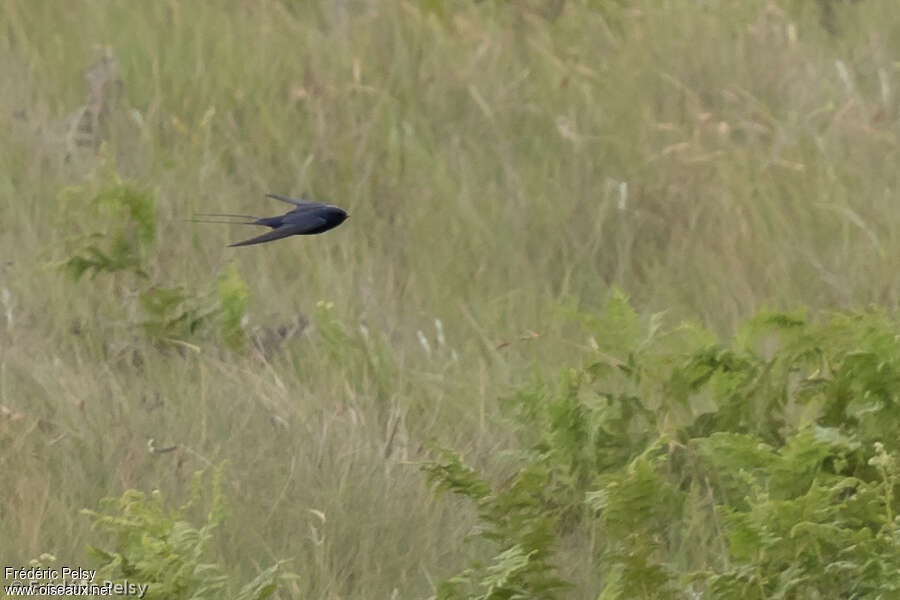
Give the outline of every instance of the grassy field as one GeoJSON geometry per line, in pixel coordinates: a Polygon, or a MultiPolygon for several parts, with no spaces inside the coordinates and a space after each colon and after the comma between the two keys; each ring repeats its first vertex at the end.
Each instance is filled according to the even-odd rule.
{"type": "MultiPolygon", "coordinates": [[[[815,2],[722,0],[711,2],[428,2],[231,0],[130,2],[5,0],[0,7],[0,299],[0,563],[19,566],[47,551],[64,564],[88,566],[87,546],[104,540],[81,511],[128,489],[159,490],[176,506],[188,498],[192,473],[225,463],[223,492],[228,512],[209,553],[240,581],[282,558],[298,577],[278,593],[285,598],[422,598],[466,563],[462,543],[476,515],[468,504],[431,492],[419,467],[431,442],[458,449],[472,464],[484,464],[515,434],[499,415],[497,398],[533,380],[585,362],[595,342],[589,318],[618,286],[641,314],[664,312],[666,321],[697,320],[725,337],[759,307],[833,309],[876,304],[893,308],[900,297],[900,212],[897,208],[900,69],[900,15],[893,0],[836,3],[826,15],[815,2]],[[142,259],[145,275],[100,273],[75,281],[60,268],[85,234],[109,232],[111,219],[70,190],[100,186],[113,165],[119,179],[155,200],[155,237],[142,259]],[[145,289],[182,287],[192,298],[209,298],[230,267],[250,292],[243,329],[251,340],[242,351],[230,349],[215,331],[162,342],[143,333],[139,296],[145,289]],[[345,207],[350,221],[326,235],[231,250],[225,244],[249,237],[248,229],[185,222],[200,211],[273,215],[285,207],[262,195],[299,193],[345,207]],[[175,452],[150,453],[150,441],[175,452]]],[[[565,573],[586,573],[574,546],[565,573]]]]}

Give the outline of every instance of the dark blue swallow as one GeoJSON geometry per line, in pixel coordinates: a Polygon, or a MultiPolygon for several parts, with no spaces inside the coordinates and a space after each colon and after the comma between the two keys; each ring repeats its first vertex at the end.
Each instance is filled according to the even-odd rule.
{"type": "Polygon", "coordinates": [[[203,217],[221,217],[247,219],[243,221],[213,221],[193,219],[197,222],[249,224],[269,227],[273,230],[246,240],[230,244],[229,247],[244,246],[268,242],[294,235],[312,235],[322,233],[338,226],[350,216],[342,209],[333,205],[290,198],[273,194],[266,194],[266,196],[294,205],[294,209],[280,216],[270,217],[258,217],[247,215],[224,214],[220,213],[195,215],[203,217]]]}

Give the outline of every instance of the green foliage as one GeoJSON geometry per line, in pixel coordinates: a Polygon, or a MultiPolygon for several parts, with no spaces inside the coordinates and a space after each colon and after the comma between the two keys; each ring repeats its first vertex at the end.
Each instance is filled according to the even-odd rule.
{"type": "Polygon", "coordinates": [[[550,561],[555,540],[554,529],[557,519],[544,505],[550,496],[536,493],[548,475],[539,464],[530,469],[523,469],[503,493],[497,493],[469,467],[465,466],[453,452],[441,450],[442,460],[426,466],[427,479],[441,489],[446,489],[470,499],[476,503],[481,523],[477,534],[494,542],[501,548],[496,554],[485,561],[478,561],[458,575],[441,583],[437,595],[438,599],[476,598],[480,600],[503,600],[513,598],[554,598],[559,590],[566,588],[567,584],[553,575],[554,567],[550,561]]]}
{"type": "Polygon", "coordinates": [[[144,331],[150,339],[161,341],[184,340],[193,338],[215,311],[210,308],[201,308],[198,301],[181,287],[171,288],[154,287],[142,293],[139,298],[140,306],[145,318],[140,324],[144,331]]]}
{"type": "MultiPolygon", "coordinates": [[[[192,498],[179,509],[168,509],[158,489],[149,496],[135,490],[128,490],[119,498],[107,498],[102,501],[100,511],[86,510],[81,511],[93,518],[95,527],[114,537],[115,541],[110,549],[91,546],[91,552],[102,561],[97,573],[100,579],[114,581],[127,580],[132,583],[149,585],[145,598],[163,600],[220,598],[227,594],[231,584],[228,572],[222,565],[209,560],[209,547],[215,531],[225,520],[227,513],[221,488],[223,470],[221,466],[213,476],[211,504],[205,520],[199,528],[186,519],[186,514],[203,502],[202,473],[195,474],[192,498]]],[[[244,600],[263,600],[272,596],[281,581],[292,577],[281,570],[281,562],[262,571],[253,581],[242,587],[235,597],[244,600]]]]}
{"type": "Polygon", "coordinates": [[[65,188],[58,194],[64,218],[71,219],[73,214],[87,214],[95,226],[102,230],[79,238],[71,251],[73,255],[63,263],[63,268],[77,281],[85,274],[112,273],[126,271],[142,277],[148,277],[144,262],[155,240],[156,230],[156,206],[154,194],[147,190],[142,190],[122,180],[116,169],[115,163],[104,147],[101,151],[101,161],[98,167],[83,184],[65,188]]]}
{"type": "MultiPolygon", "coordinates": [[[[790,439],[786,448],[769,456],[773,463],[770,468],[757,470],[761,480],[748,474],[745,466],[736,472],[747,479],[747,493],[740,505],[722,503],[719,507],[729,545],[731,565],[719,571],[702,573],[714,596],[724,598],[762,598],[817,594],[821,597],[867,597],[900,592],[900,584],[896,577],[900,564],[896,549],[900,525],[892,516],[895,507],[892,495],[898,473],[894,459],[877,443],[872,461],[886,465],[878,478],[871,481],[832,475],[826,472],[813,473],[822,466],[825,455],[838,455],[851,449],[804,430],[790,439]],[[789,472],[803,472],[796,485],[789,485],[789,472]]],[[[712,470],[718,475],[737,466],[734,460],[725,460],[712,470]]],[[[748,441],[732,437],[733,444],[744,445],[748,441]]]]}
{"type": "Polygon", "coordinates": [[[170,288],[155,287],[142,292],[139,298],[141,310],[145,317],[141,326],[150,339],[160,342],[169,342],[196,339],[211,322],[219,321],[221,338],[227,346],[236,351],[242,350],[247,342],[244,327],[245,314],[249,298],[249,289],[237,271],[234,263],[230,263],[226,270],[216,281],[216,297],[212,298],[207,295],[200,297],[190,293],[182,287],[170,288]]]}
{"type": "Polygon", "coordinates": [[[431,484],[470,499],[479,508],[477,534],[500,549],[484,568],[481,559],[439,588],[441,598],[552,598],[564,586],[555,549],[562,545],[584,546],[586,535],[598,545],[595,568],[601,575],[600,598],[687,598],[698,592],[720,598],[853,597],[900,591],[897,542],[900,537],[897,454],[900,411],[895,391],[900,325],[881,311],[833,314],[813,323],[800,314],[760,313],[745,324],[731,345],[711,344],[691,326],[662,331],[655,317],[642,323],[621,294],[614,294],[601,316],[585,320],[597,340],[616,338],[620,356],[611,356],[612,346],[582,370],[565,369],[554,387],[539,381],[501,403],[519,433],[520,445],[503,453],[514,458],[515,475],[496,486],[488,475],[464,466],[458,455],[446,449],[426,469],[431,484]],[[695,522],[714,522],[714,534],[703,539],[696,557],[685,556],[682,549],[700,544],[695,522]],[[712,563],[699,557],[715,554],[715,546],[727,547],[727,555],[712,563]]]}
{"type": "Polygon", "coordinates": [[[218,301],[221,313],[221,324],[222,338],[229,347],[236,350],[242,349],[246,341],[243,323],[250,295],[246,282],[239,275],[236,265],[232,261],[227,269],[219,278],[217,282],[218,301]]]}
{"type": "Polygon", "coordinates": [[[129,272],[138,278],[130,289],[117,288],[124,302],[136,295],[142,318],[138,324],[149,339],[158,344],[183,342],[196,339],[206,325],[218,317],[222,341],[233,350],[242,350],[245,344],[244,320],[250,291],[232,262],[216,281],[216,298],[190,290],[182,286],[170,287],[154,284],[151,253],[156,237],[156,213],[154,196],[122,180],[104,146],[99,165],[83,184],[66,188],[59,193],[64,212],[90,208],[92,223],[104,229],[79,238],[74,254],[61,265],[77,282],[88,272],[92,278],[101,273],[129,272]]]}

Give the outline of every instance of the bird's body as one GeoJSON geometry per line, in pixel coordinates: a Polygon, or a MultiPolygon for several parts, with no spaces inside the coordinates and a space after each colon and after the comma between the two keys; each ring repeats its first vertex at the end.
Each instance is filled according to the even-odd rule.
{"type": "MultiPolygon", "coordinates": [[[[332,205],[291,198],[268,193],[267,196],[294,205],[294,209],[280,216],[268,217],[255,217],[247,215],[219,214],[207,214],[198,216],[235,218],[250,219],[239,223],[271,227],[271,231],[243,241],[229,244],[230,247],[251,245],[268,242],[294,235],[312,235],[322,233],[336,227],[349,217],[343,209],[332,205]]],[[[203,222],[228,223],[228,221],[198,221],[203,222]]]]}

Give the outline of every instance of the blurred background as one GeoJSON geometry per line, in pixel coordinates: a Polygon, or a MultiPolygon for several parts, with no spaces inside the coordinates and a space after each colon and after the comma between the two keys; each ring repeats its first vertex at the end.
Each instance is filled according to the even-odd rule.
{"type": "Polygon", "coordinates": [[[281,592],[283,597],[328,598],[424,597],[465,563],[459,543],[473,523],[474,511],[450,497],[434,497],[417,466],[431,441],[461,449],[477,463],[504,445],[496,399],[523,383],[581,361],[595,344],[587,317],[618,287],[640,314],[663,313],[670,322],[698,321],[723,336],[760,307],[816,310],[897,303],[900,213],[897,209],[900,18],[895,2],[540,0],[512,2],[214,0],[134,2],[5,0],[0,6],[0,412],[0,560],[17,565],[49,552],[64,564],[85,565],[98,534],[80,511],[128,489],[159,490],[177,506],[190,496],[192,473],[221,464],[227,515],[208,551],[240,580],[283,558],[300,577],[281,592]],[[286,206],[263,197],[268,192],[334,203],[352,218],[328,234],[233,250],[225,245],[254,234],[253,228],[187,222],[196,213],[280,214],[286,206]]]}

